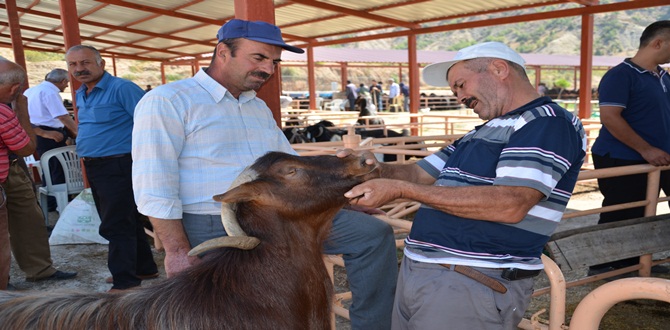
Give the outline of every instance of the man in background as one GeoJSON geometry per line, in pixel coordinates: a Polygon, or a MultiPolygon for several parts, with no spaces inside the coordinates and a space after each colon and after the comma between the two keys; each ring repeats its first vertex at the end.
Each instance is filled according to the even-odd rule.
{"type": "MultiPolygon", "coordinates": [[[[54,69],[46,75],[45,81],[36,86],[27,89],[24,93],[28,100],[28,108],[31,122],[37,136],[37,153],[40,158],[46,151],[65,146],[68,137],[76,138],[77,132],[77,126],[64,105],[59,93],[64,91],[69,83],[69,76],[67,71],[63,69],[54,69]]],[[[49,161],[50,176],[53,184],[65,183],[65,178],[61,164],[54,158],[49,161]]],[[[48,211],[55,211],[57,206],[54,196],[48,196],[48,211]]],[[[41,185],[45,185],[44,178],[41,185]]]]}
{"type": "MultiPolygon", "coordinates": [[[[9,150],[20,156],[29,156],[35,151],[35,136],[30,125],[26,98],[22,94],[26,84],[27,78],[25,70],[18,65],[0,56],[0,184],[5,182],[9,173],[10,163],[8,156],[9,150]],[[6,105],[11,103],[14,110],[6,105]]],[[[0,290],[7,290],[11,258],[7,211],[7,202],[4,189],[0,189],[0,211],[0,290]]]]}
{"type": "MultiPolygon", "coordinates": [[[[593,166],[597,169],[640,164],[650,164],[656,166],[670,165],[670,79],[668,72],[659,65],[670,62],[670,19],[651,23],[642,33],[638,50],[636,54],[610,70],[604,75],[599,85],[599,98],[601,130],[592,147],[593,166]]],[[[630,175],[598,179],[599,188],[604,197],[602,207],[641,200],[646,200],[647,174],[630,175]]],[[[644,217],[644,206],[600,213],[599,224],[644,217]]],[[[637,264],[640,258],[630,258],[590,267],[589,275],[594,275],[637,264]]],[[[666,195],[670,195],[670,172],[661,171],[660,186],[666,195]]],[[[652,267],[651,271],[657,273],[666,273],[670,271],[667,267],[658,265],[652,267]]]]}
{"type": "Polygon", "coordinates": [[[401,93],[403,96],[403,111],[405,112],[409,112],[409,99],[410,95],[408,86],[402,82],[400,82],[399,85],[401,93]]]}
{"type": "Polygon", "coordinates": [[[389,84],[388,105],[389,111],[398,111],[393,109],[392,105],[395,105],[395,100],[400,94],[400,88],[393,78],[389,78],[388,80],[389,84]]]}
{"type": "Polygon", "coordinates": [[[355,111],[355,103],[358,96],[356,84],[353,84],[349,79],[345,88],[345,93],[348,100],[348,109],[351,111],[355,111]]]}
{"type": "Polygon", "coordinates": [[[380,83],[377,83],[377,81],[373,79],[371,83],[369,88],[373,104],[376,106],[376,110],[378,111],[382,111],[383,109],[382,98],[382,87],[380,83]]]}
{"type": "Polygon", "coordinates": [[[109,241],[108,267],[112,275],[112,292],[132,288],[140,285],[143,279],[154,278],[158,276],[157,266],[153,259],[153,255],[144,231],[144,220],[137,210],[132,189],[132,176],[131,139],[135,106],[145,93],[140,87],[128,80],[112,76],[104,70],[105,62],[95,47],[78,45],[70,48],[65,55],[69,73],[83,85],[76,91],[76,105],[78,110],[79,128],[76,143],[76,150],[83,161],[97,210],[101,219],[99,234],[109,241]]]}

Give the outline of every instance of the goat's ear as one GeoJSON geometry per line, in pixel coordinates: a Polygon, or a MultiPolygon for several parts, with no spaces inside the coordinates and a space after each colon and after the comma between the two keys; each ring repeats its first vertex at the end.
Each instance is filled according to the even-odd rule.
{"type": "Polygon", "coordinates": [[[253,182],[249,182],[251,183],[246,183],[232,189],[223,194],[213,196],[214,200],[224,203],[235,203],[251,201],[255,199],[259,196],[258,192],[253,182]]]}

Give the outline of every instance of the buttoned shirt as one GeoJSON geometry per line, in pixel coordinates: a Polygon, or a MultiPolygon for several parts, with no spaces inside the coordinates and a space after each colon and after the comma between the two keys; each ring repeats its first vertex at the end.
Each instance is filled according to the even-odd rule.
{"type": "Polygon", "coordinates": [[[128,80],[112,76],[105,71],[102,78],[87,95],[87,88],[84,84],[76,91],[76,104],[78,111],[78,120],[79,120],[76,152],[83,157],[99,157],[131,153],[131,136],[133,124],[133,117],[135,106],[145,93],[140,87],[128,80]]]}
{"type": "Polygon", "coordinates": [[[69,114],[63,103],[62,99],[59,93],[60,89],[54,84],[48,81],[44,81],[38,85],[27,89],[24,93],[28,100],[28,108],[31,124],[39,126],[46,126],[54,128],[61,128],[65,126],[63,124],[57,117],[69,114]]]}
{"type": "Polygon", "coordinates": [[[394,98],[398,96],[399,96],[400,90],[400,88],[398,84],[396,83],[392,83],[389,88],[389,98],[394,98]]]}
{"type": "Polygon", "coordinates": [[[226,89],[201,69],[194,77],[154,88],[139,103],[135,112],[135,126],[133,132],[133,183],[135,196],[139,211],[148,216],[164,219],[182,219],[182,213],[214,215],[220,214],[221,204],[211,199],[214,195],[224,193],[236,177],[249,165],[268,151],[280,151],[296,154],[275,121],[267,105],[252,91],[242,92],[237,99],[226,89]]]}

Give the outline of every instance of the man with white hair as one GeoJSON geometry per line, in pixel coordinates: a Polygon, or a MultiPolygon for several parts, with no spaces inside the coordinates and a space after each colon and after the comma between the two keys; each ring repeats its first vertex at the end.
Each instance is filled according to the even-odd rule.
{"type": "MultiPolygon", "coordinates": [[[[35,137],[30,125],[26,98],[22,94],[26,84],[27,78],[25,70],[18,65],[0,56],[0,183],[5,183],[11,166],[8,156],[9,150],[20,156],[29,156],[35,151],[35,137]],[[11,103],[14,110],[6,105],[11,103]]],[[[5,290],[8,284],[11,256],[9,240],[8,224],[5,193],[1,190],[0,197],[0,290],[5,290]]]]}
{"type": "MultiPolygon", "coordinates": [[[[38,85],[27,89],[24,93],[28,100],[28,107],[31,123],[34,127],[35,133],[37,136],[37,154],[41,157],[45,152],[55,148],[66,146],[67,137],[76,137],[77,131],[77,126],[65,107],[59,93],[64,91],[67,87],[69,83],[69,75],[66,69],[53,69],[46,76],[44,81],[38,85]]],[[[64,173],[59,161],[54,158],[49,165],[52,183],[56,184],[65,183],[64,173]]],[[[56,201],[53,196],[49,196],[48,201],[49,211],[56,210],[56,201]]]]}

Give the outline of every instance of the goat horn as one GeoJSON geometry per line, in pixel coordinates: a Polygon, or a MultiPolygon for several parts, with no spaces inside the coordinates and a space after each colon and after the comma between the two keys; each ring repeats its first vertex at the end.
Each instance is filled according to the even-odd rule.
{"type": "MultiPolygon", "coordinates": [[[[237,220],[234,208],[234,204],[230,203],[222,203],[221,212],[221,217],[223,226],[228,236],[247,236],[240,226],[237,220]]],[[[255,171],[247,167],[243,172],[238,175],[229,188],[229,190],[237,187],[244,183],[249,182],[255,179],[258,175],[255,171]]]]}
{"type": "Polygon", "coordinates": [[[211,250],[223,247],[231,247],[240,249],[245,250],[250,250],[256,247],[260,242],[259,238],[244,236],[240,236],[232,237],[228,236],[220,237],[208,240],[200,244],[189,251],[188,256],[195,256],[211,250]]]}

